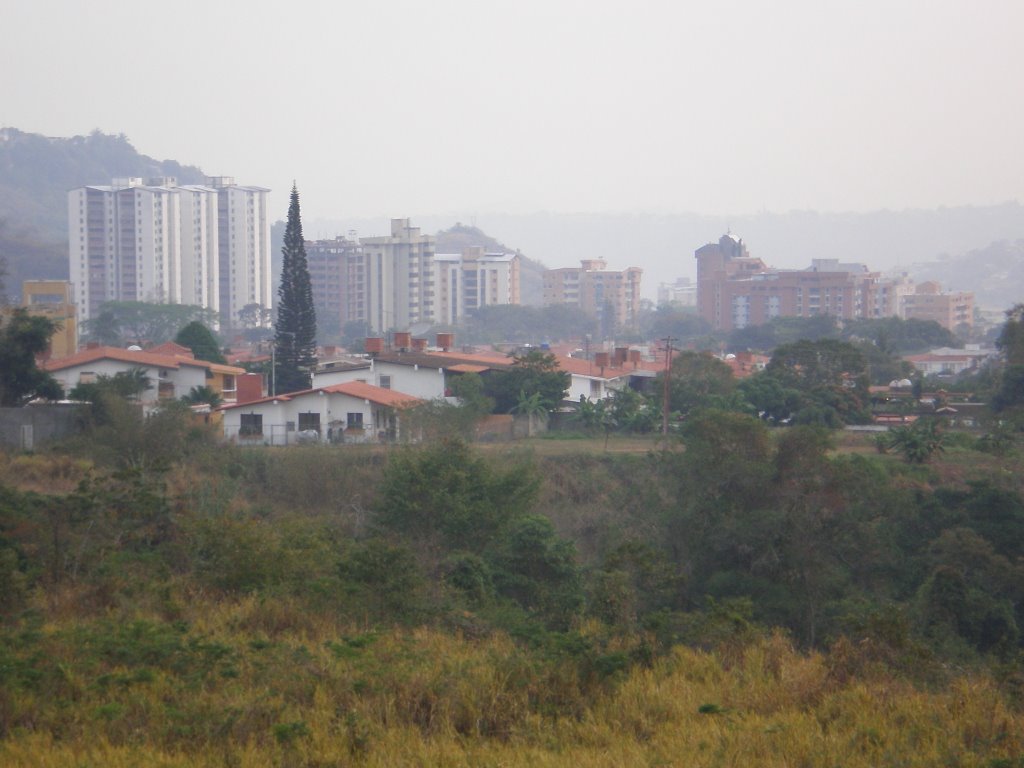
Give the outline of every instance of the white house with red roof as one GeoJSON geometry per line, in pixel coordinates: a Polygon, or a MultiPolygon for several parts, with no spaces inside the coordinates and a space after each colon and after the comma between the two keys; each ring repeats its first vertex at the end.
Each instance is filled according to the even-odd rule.
{"type": "Polygon", "coordinates": [[[392,441],[405,438],[401,421],[402,413],[423,403],[422,399],[360,381],[350,381],[244,403],[224,406],[220,409],[225,438],[240,444],[287,445],[303,442],[363,443],[392,441]]]}
{"type": "Polygon", "coordinates": [[[986,361],[996,358],[998,354],[997,349],[983,348],[977,344],[968,344],[964,349],[948,348],[931,349],[928,353],[903,356],[903,359],[911,363],[919,371],[927,375],[951,376],[979,370],[986,361]]]}
{"type": "Polygon", "coordinates": [[[193,359],[191,350],[175,345],[164,345],[156,351],[145,351],[102,346],[86,348],[70,356],[44,362],[41,367],[52,375],[67,393],[81,383],[94,383],[102,376],[109,377],[139,368],[149,380],[151,388],[141,393],[139,399],[145,408],[154,406],[161,400],[176,399],[189,394],[193,387],[209,386],[229,402],[235,397],[236,377],[246,373],[245,369],[193,359]]]}

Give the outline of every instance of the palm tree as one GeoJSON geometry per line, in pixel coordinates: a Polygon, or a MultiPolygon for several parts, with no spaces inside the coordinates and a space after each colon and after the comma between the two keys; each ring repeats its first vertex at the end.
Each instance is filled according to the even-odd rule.
{"type": "Polygon", "coordinates": [[[896,428],[890,432],[889,446],[901,452],[905,460],[910,463],[926,463],[935,453],[944,451],[945,435],[942,431],[939,421],[930,420],[920,421],[912,425],[896,428]]]}
{"type": "Polygon", "coordinates": [[[189,393],[181,398],[183,401],[190,404],[208,404],[214,409],[223,402],[221,395],[215,390],[207,385],[192,387],[189,393]]]}
{"type": "Polygon", "coordinates": [[[538,422],[542,423],[546,423],[549,414],[539,391],[535,392],[528,396],[526,395],[524,390],[520,390],[518,400],[515,406],[511,409],[513,413],[527,416],[528,427],[528,435],[532,436],[534,431],[534,424],[538,422]]]}

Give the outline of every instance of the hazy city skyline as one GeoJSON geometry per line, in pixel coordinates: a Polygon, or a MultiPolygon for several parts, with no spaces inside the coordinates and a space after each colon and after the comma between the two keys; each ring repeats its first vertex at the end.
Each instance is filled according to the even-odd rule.
{"type": "Polygon", "coordinates": [[[1024,130],[1024,106],[1017,97],[1024,53],[1016,38],[1024,20],[1024,3],[997,0],[968,7],[960,2],[775,3],[731,2],[710,4],[575,2],[474,3],[457,1],[342,4],[319,2],[229,4],[186,0],[171,7],[106,0],[89,3],[3,0],[0,57],[6,75],[0,87],[0,124],[59,137],[102,130],[127,135],[139,151],[271,187],[282,213],[293,178],[300,184],[305,215],[322,218],[490,212],[679,211],[720,214],[807,209],[835,211],[998,203],[1019,198],[1024,162],[1017,145],[1024,130]]]}

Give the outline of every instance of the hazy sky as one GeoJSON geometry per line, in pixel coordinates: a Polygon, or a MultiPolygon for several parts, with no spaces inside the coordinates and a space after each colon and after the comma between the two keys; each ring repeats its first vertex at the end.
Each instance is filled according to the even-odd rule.
{"type": "Polygon", "coordinates": [[[808,209],[836,211],[997,203],[1021,198],[1024,178],[1024,3],[1020,0],[842,0],[651,2],[488,0],[241,1],[0,0],[0,124],[60,137],[100,130],[126,134],[140,152],[271,187],[283,219],[292,178],[298,181],[305,216],[327,218],[506,212],[688,211],[721,214],[808,209]]]}

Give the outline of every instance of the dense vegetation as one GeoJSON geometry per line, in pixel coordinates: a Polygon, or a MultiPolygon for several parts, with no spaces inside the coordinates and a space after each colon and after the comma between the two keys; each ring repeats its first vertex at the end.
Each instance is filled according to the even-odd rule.
{"type": "Polygon", "coordinates": [[[633,454],[481,452],[457,441],[387,451],[330,446],[246,450],[223,446],[176,408],[143,421],[123,402],[78,441],[46,454],[3,457],[0,468],[0,761],[5,764],[150,765],[514,764],[1013,765],[1024,748],[1021,647],[1024,523],[1020,457],[985,454],[963,439],[927,465],[908,464],[865,445],[835,449],[828,433],[804,427],[773,431],[748,415],[704,411],[693,415],[681,443],[633,454]]]}

